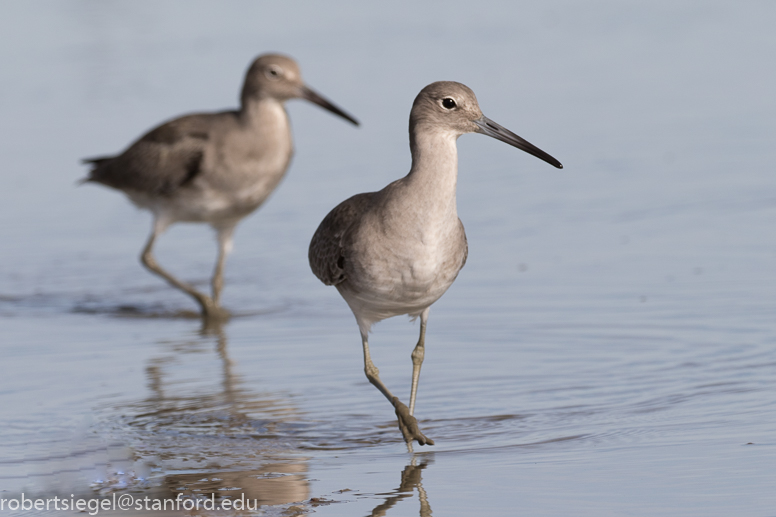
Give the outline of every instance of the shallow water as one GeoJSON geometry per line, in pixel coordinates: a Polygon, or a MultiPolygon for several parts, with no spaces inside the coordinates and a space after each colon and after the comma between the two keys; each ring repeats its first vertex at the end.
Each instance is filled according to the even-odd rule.
{"type": "MultiPolygon", "coordinates": [[[[640,8],[607,1],[589,6],[558,2],[529,5],[502,2],[426,4],[308,6],[303,13],[286,4],[132,3],[53,2],[2,7],[1,171],[0,338],[0,496],[186,497],[214,493],[258,500],[263,515],[416,515],[776,515],[776,297],[776,183],[773,176],[776,72],[769,66],[776,44],[771,28],[776,10],[771,4],[655,3],[640,8]],[[562,160],[561,172],[501,143],[472,134],[460,138],[459,212],[469,235],[470,259],[455,284],[431,311],[416,415],[436,446],[406,450],[389,404],[364,378],[358,329],[343,300],[309,273],[305,250],[316,225],[332,206],[354,193],[380,188],[409,169],[406,122],[414,94],[429,81],[456,79],[474,88],[485,114],[562,160]],[[299,59],[307,82],[364,122],[359,130],[302,101],[289,104],[298,149],[288,177],[267,204],[240,226],[226,272],[225,304],[236,316],[224,327],[203,332],[188,299],[145,272],[136,260],[151,221],[114,191],[74,184],[85,172],[78,159],[118,151],[153,124],[186,112],[234,106],[243,72],[253,55],[279,49],[299,59]]],[[[384,382],[401,396],[407,397],[418,324],[399,317],[376,325],[370,343],[384,382]]],[[[205,287],[216,249],[207,229],[180,224],[159,240],[158,261],[187,279],[205,287]]]]}

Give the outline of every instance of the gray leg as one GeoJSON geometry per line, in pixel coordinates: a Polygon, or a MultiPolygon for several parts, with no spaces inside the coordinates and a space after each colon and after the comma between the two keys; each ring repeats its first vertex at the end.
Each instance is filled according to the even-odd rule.
{"type": "Polygon", "coordinates": [[[363,333],[361,335],[362,339],[364,358],[364,368],[367,379],[391,402],[396,398],[393,395],[383,383],[379,377],[379,371],[372,361],[370,355],[367,335],[363,333]]]}
{"type": "Polygon", "coordinates": [[[406,405],[390,392],[379,377],[379,371],[372,361],[370,355],[367,335],[363,331],[361,334],[363,347],[365,372],[367,378],[394,406],[398,421],[399,427],[405,440],[409,445],[414,439],[421,445],[433,445],[434,441],[424,436],[418,426],[417,421],[411,414],[406,405]]]}
{"type": "Polygon", "coordinates": [[[153,246],[157,237],[166,229],[167,224],[155,219],[152,232],[141,255],[141,262],[148,270],[164,279],[172,286],[186,293],[195,299],[202,309],[202,313],[205,318],[210,318],[219,316],[219,310],[210,297],[199,292],[194,287],[179,280],[167,272],[159,266],[152,254],[153,246]]]}
{"type": "Polygon", "coordinates": [[[212,298],[213,302],[216,306],[220,306],[220,296],[224,284],[223,277],[223,273],[226,257],[230,252],[232,248],[232,240],[233,234],[236,224],[231,224],[224,226],[216,227],[218,245],[219,249],[218,256],[212,280],[212,298]]]}
{"type": "Polygon", "coordinates": [[[417,344],[411,355],[413,366],[413,370],[410,399],[409,412],[410,415],[414,415],[414,410],[421,367],[424,359],[424,354],[425,350],[424,345],[426,326],[429,312],[429,308],[427,308],[420,314],[420,336],[417,344]]]}

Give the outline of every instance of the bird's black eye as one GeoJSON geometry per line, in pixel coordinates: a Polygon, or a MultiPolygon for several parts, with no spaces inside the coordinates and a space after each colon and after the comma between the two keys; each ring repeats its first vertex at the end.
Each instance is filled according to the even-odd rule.
{"type": "Polygon", "coordinates": [[[281,69],[276,66],[272,66],[267,69],[265,73],[268,78],[273,79],[277,79],[279,78],[281,74],[281,69]]]}
{"type": "Polygon", "coordinates": [[[442,106],[446,109],[450,110],[455,108],[456,107],[456,103],[453,99],[448,97],[449,98],[444,98],[442,101],[442,106]]]}

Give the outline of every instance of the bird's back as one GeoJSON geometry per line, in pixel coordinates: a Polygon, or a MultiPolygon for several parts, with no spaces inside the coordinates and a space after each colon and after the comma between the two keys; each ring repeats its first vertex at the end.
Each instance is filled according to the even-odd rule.
{"type": "Polygon", "coordinates": [[[214,129],[230,122],[236,123],[237,112],[231,111],[211,114],[194,114],[181,117],[162,124],[145,134],[118,156],[87,159],[83,161],[93,166],[86,181],[99,183],[120,190],[153,196],[170,196],[178,189],[193,181],[203,170],[203,162],[208,145],[212,142],[214,129]]]}

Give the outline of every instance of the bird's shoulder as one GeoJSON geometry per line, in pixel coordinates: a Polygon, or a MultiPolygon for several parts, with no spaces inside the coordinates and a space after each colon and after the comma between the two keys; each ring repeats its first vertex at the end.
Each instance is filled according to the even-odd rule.
{"type": "Polygon", "coordinates": [[[194,113],[178,117],[161,124],[141,136],[133,145],[152,144],[166,146],[173,146],[187,141],[192,142],[200,141],[205,142],[211,139],[214,130],[223,130],[223,126],[238,124],[239,113],[235,111],[224,111],[212,113],[194,113]]]}
{"type": "Polygon", "coordinates": [[[314,274],[326,285],[336,285],[345,280],[345,259],[343,243],[347,235],[361,219],[363,215],[372,202],[376,192],[356,194],[342,202],[329,212],[320,224],[311,241],[308,254],[310,265],[314,274]]]}

